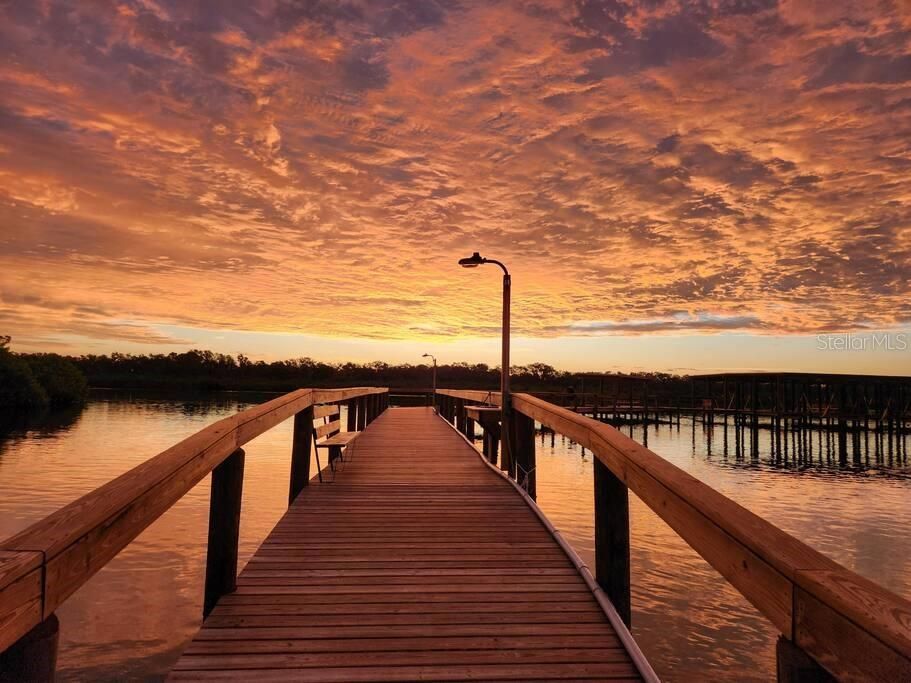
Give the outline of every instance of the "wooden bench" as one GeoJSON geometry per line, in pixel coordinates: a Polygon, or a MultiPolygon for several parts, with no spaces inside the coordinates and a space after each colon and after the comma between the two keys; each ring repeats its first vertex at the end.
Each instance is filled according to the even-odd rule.
{"type": "Polygon", "coordinates": [[[313,411],[314,419],[313,434],[314,444],[316,449],[317,467],[320,468],[319,457],[319,449],[329,449],[329,465],[333,470],[335,461],[342,458],[343,449],[358,436],[359,432],[341,432],[340,408],[338,404],[315,405],[313,411]]]}

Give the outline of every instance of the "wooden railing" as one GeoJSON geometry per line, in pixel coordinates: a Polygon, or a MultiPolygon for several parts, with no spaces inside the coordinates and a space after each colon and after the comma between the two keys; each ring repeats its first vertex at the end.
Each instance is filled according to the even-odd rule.
{"type": "MultiPolygon", "coordinates": [[[[634,492],[771,622],[781,635],[778,646],[779,680],[821,680],[819,666],[839,680],[911,681],[911,602],[854,573],[731,500],[612,427],[527,394],[513,394],[506,428],[512,448],[500,466],[509,473],[534,471],[534,420],[591,450],[596,457],[594,470],[596,578],[626,622],[630,622],[628,490],[634,492]]],[[[500,405],[500,394],[480,391],[438,390],[439,413],[467,433],[467,405],[482,403],[500,405]]]]}
{"type": "Polygon", "coordinates": [[[349,406],[348,429],[361,429],[388,406],[388,389],[362,387],[341,389],[301,389],[216,422],[10,538],[0,543],[0,669],[4,676],[18,670],[18,678],[42,679],[52,676],[56,634],[54,610],[209,473],[213,473],[204,611],[208,612],[220,596],[235,589],[238,521],[243,471],[243,445],[294,415],[289,502],[293,500],[310,479],[310,460],[314,405],[346,402],[349,406]],[[35,654],[43,648],[46,658],[35,654]]]}

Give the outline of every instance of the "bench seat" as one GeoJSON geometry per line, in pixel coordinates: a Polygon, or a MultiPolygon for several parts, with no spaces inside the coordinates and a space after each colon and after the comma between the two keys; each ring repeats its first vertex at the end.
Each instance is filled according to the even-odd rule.
{"type": "MultiPolygon", "coordinates": [[[[359,432],[341,432],[340,407],[336,404],[314,405],[313,412],[314,419],[313,430],[313,440],[316,450],[317,467],[321,468],[319,458],[319,449],[329,449],[329,467],[334,471],[335,461],[342,458],[344,448],[348,446],[357,436],[359,432]]],[[[322,481],[322,475],[320,471],[320,481],[322,481]]]]}
{"type": "Polygon", "coordinates": [[[358,436],[359,432],[341,432],[329,437],[324,440],[317,443],[317,447],[342,446],[346,446],[351,441],[358,436]]]}

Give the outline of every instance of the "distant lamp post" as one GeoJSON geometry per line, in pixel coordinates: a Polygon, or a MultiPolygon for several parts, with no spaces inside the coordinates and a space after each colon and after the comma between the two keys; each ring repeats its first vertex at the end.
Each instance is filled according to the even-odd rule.
{"type": "Polygon", "coordinates": [[[431,402],[435,413],[436,411],[436,387],[437,365],[437,359],[431,354],[426,353],[421,357],[427,358],[431,358],[433,363],[432,378],[432,400],[431,402]]]}
{"type": "Polygon", "coordinates": [[[481,257],[477,251],[470,256],[459,260],[459,265],[466,268],[474,268],[484,264],[493,264],[499,266],[503,272],[502,321],[502,349],[501,372],[501,426],[503,438],[503,462],[511,463],[511,450],[509,446],[508,429],[508,414],[510,402],[509,372],[510,368],[509,354],[510,350],[510,311],[511,289],[511,277],[504,264],[496,260],[481,257]]]}

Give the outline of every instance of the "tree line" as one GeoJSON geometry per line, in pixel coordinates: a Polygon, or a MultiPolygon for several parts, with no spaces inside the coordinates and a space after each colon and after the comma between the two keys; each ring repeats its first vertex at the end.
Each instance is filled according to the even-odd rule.
{"type": "MultiPolygon", "coordinates": [[[[84,373],[93,387],[127,388],[175,388],[199,390],[240,390],[287,391],[305,387],[381,386],[406,389],[429,389],[431,385],[431,368],[429,364],[390,364],[379,361],[364,363],[327,363],[307,357],[274,361],[252,360],[243,354],[236,356],[205,350],[192,350],[179,353],[138,355],[115,353],[108,355],[84,355],[68,359],[84,373]]],[[[511,382],[515,391],[598,392],[623,375],[600,373],[573,373],[559,370],[548,364],[537,362],[532,364],[511,366],[511,382]]],[[[437,383],[439,387],[495,390],[499,388],[500,368],[482,363],[455,362],[439,365],[437,369],[437,383]]],[[[681,385],[681,378],[664,373],[649,373],[635,378],[669,388],[681,385]]]]}
{"type": "Polygon", "coordinates": [[[0,335],[0,408],[29,410],[51,408],[61,408],[82,404],[87,396],[88,385],[87,379],[71,360],[57,354],[17,354],[9,351],[10,337],[0,335]]]}
{"type": "MultiPolygon", "coordinates": [[[[243,354],[236,356],[198,349],[164,354],[124,354],[65,356],[54,354],[16,354],[8,350],[9,337],[0,338],[0,405],[62,405],[84,399],[86,385],[97,388],[152,389],[192,391],[244,390],[286,392],[302,387],[384,386],[402,389],[429,389],[431,385],[431,368],[429,364],[390,364],[380,361],[365,363],[327,363],[307,357],[275,361],[253,360],[243,354]]],[[[626,394],[630,386],[641,387],[644,379],[654,389],[676,394],[684,385],[681,377],[660,373],[629,375],[602,373],[573,373],[559,370],[548,364],[539,362],[510,367],[513,391],[626,394]]],[[[454,362],[437,366],[437,385],[441,387],[498,390],[500,378],[500,367],[479,363],[454,362]]]]}
{"type": "MultiPolygon", "coordinates": [[[[307,357],[274,361],[252,360],[243,354],[235,356],[204,350],[191,350],[179,353],[139,355],[115,353],[108,355],[84,355],[68,359],[85,374],[92,386],[118,388],[157,388],[176,387],[204,390],[227,390],[238,389],[288,391],[301,387],[388,386],[403,388],[429,388],[431,384],[431,367],[427,364],[402,364],[394,365],[379,361],[364,363],[327,363],[307,357]]],[[[459,362],[437,366],[437,385],[458,388],[498,389],[499,384],[499,368],[480,363],[459,362]]],[[[528,387],[556,386],[570,379],[569,375],[543,363],[534,363],[529,365],[512,367],[513,381],[528,387]]]]}

